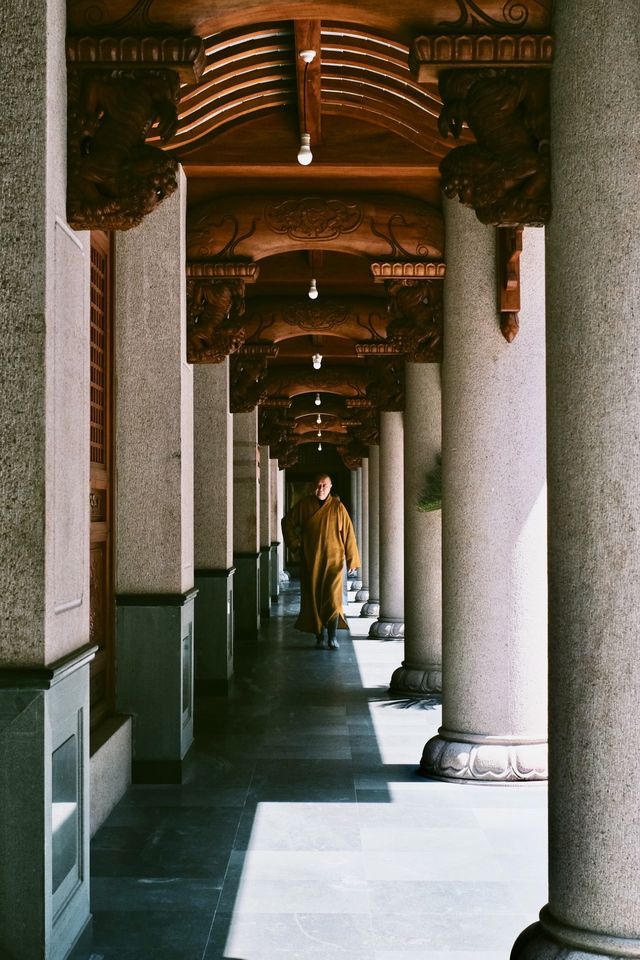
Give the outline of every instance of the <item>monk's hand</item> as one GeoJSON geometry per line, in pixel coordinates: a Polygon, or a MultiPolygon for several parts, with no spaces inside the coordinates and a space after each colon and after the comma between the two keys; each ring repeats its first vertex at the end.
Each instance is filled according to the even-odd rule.
{"type": "Polygon", "coordinates": [[[348,574],[350,575],[356,572],[357,568],[353,567],[348,569],[348,574]]]}

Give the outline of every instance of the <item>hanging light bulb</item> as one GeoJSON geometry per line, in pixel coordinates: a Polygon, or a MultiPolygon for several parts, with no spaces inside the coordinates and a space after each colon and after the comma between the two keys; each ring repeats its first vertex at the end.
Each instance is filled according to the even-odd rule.
{"type": "Polygon", "coordinates": [[[311,279],[308,293],[308,297],[313,300],[317,299],[319,295],[317,288],[316,279],[311,279]]]}
{"type": "Polygon", "coordinates": [[[316,51],[312,49],[309,49],[300,51],[300,57],[305,62],[303,82],[303,121],[304,131],[301,135],[301,141],[299,150],[297,156],[297,160],[301,165],[306,166],[312,162],[313,156],[310,146],[310,135],[307,131],[306,104],[307,94],[307,76],[309,65],[314,59],[316,55],[316,51]]]}
{"type": "Polygon", "coordinates": [[[315,353],[312,358],[312,364],[314,369],[319,370],[321,367],[323,356],[319,353],[315,353]]]}
{"type": "Polygon", "coordinates": [[[322,444],[320,443],[318,443],[318,448],[317,448],[320,453],[322,450],[322,444]]]}
{"type": "Polygon", "coordinates": [[[322,422],[322,421],[320,413],[318,413],[316,420],[316,422],[319,426],[322,422]]]}
{"type": "Polygon", "coordinates": [[[321,405],[321,401],[320,394],[318,391],[316,394],[315,401],[314,401],[316,406],[320,406],[321,405]]]}
{"type": "Polygon", "coordinates": [[[317,435],[319,439],[322,435],[322,433],[320,429],[318,429],[317,434],[317,435]]]}

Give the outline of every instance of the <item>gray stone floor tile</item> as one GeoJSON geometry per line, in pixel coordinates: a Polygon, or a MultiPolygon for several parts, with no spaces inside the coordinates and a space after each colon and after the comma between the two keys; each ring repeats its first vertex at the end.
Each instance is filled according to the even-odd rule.
{"type": "Polygon", "coordinates": [[[205,950],[211,922],[210,910],[169,911],[165,910],[139,911],[125,911],[111,910],[95,912],[93,916],[93,936],[92,953],[104,960],[200,960],[205,950]]]}
{"type": "Polygon", "coordinates": [[[128,911],[207,911],[210,915],[216,909],[223,882],[216,883],[207,880],[178,877],[157,878],[131,877],[94,877],[91,882],[91,908],[93,912],[128,911]]]}
{"type": "Polygon", "coordinates": [[[361,846],[357,804],[351,803],[262,803],[246,808],[241,819],[234,846],[236,850],[321,850],[332,851],[359,850],[361,846]]]}
{"type": "Polygon", "coordinates": [[[458,880],[453,881],[433,880],[394,881],[382,880],[369,883],[369,896],[372,915],[381,916],[386,914],[416,916],[464,916],[495,914],[503,915],[518,912],[519,904],[511,892],[509,883],[483,880],[474,882],[458,880]]]}
{"type": "Polygon", "coordinates": [[[287,913],[267,915],[263,914],[217,915],[204,960],[222,960],[228,958],[255,960],[330,960],[371,960],[371,930],[368,917],[360,915],[287,913]]]}
{"type": "Polygon", "coordinates": [[[432,951],[454,951],[495,950],[502,959],[506,960],[516,937],[526,924],[526,916],[495,914],[470,915],[464,913],[437,916],[390,914],[372,917],[374,952],[393,951],[404,957],[411,956],[431,959],[432,951]]]}

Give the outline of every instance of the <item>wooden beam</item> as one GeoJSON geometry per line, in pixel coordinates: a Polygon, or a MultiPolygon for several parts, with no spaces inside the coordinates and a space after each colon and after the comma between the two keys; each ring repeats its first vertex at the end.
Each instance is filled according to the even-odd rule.
{"type": "Polygon", "coordinates": [[[321,20],[294,20],[294,28],[299,127],[300,134],[305,132],[310,135],[312,147],[321,143],[321,20]],[[307,66],[300,56],[301,51],[310,49],[316,50],[316,56],[307,66]]]}

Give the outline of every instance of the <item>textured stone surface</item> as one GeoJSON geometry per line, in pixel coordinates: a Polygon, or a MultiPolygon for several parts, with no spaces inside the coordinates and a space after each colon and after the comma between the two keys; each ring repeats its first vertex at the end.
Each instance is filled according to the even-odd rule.
{"type": "Polygon", "coordinates": [[[0,150],[0,220],[3,242],[0,264],[0,315],[3,357],[0,462],[0,624],[0,664],[34,665],[52,662],[88,641],[88,459],[88,236],[67,230],[65,203],[66,90],[65,83],[65,4],[60,0],[3,6],[0,34],[0,97],[4,106],[0,150]],[[31,50],[33,66],[16,85],[16,50],[31,50]]]}
{"type": "Polygon", "coordinates": [[[193,366],[194,392],[194,550],[195,568],[227,570],[233,565],[233,445],[232,418],[228,406],[229,378],[229,359],[220,364],[198,364],[193,366]]]}
{"type": "Polygon", "coordinates": [[[361,578],[362,584],[357,593],[356,601],[367,601],[369,596],[369,530],[369,464],[368,459],[364,457],[361,469],[361,527],[359,537],[359,544],[361,560],[361,578]]]}
{"type": "Polygon", "coordinates": [[[373,624],[370,630],[370,637],[387,638],[403,636],[404,610],[403,497],[403,412],[382,412],[380,416],[379,481],[379,550],[380,604],[379,625],[373,624]]]}
{"type": "MultiPolygon", "coordinates": [[[[443,736],[425,747],[422,770],[432,775],[455,776],[474,782],[482,765],[470,766],[466,761],[475,737],[492,738],[491,758],[486,777],[494,779],[499,768],[509,777],[510,754],[518,743],[535,744],[546,739],[546,539],[544,358],[543,231],[525,230],[521,263],[523,295],[519,335],[511,345],[502,338],[496,314],[495,275],[495,231],[478,223],[472,210],[447,201],[447,264],[443,377],[443,736]]],[[[540,761],[528,765],[540,772],[540,761]]]]}
{"type": "Polygon", "coordinates": [[[228,682],[233,672],[233,594],[235,575],[231,572],[197,570],[195,584],[198,591],[195,601],[194,624],[194,643],[195,649],[194,664],[196,692],[204,694],[226,694],[228,690],[228,682]]]}
{"type": "Polygon", "coordinates": [[[250,412],[233,414],[234,476],[234,508],[233,525],[234,553],[258,553],[260,548],[260,521],[259,478],[260,469],[259,450],[257,443],[257,409],[250,412]]]}
{"type": "Polygon", "coordinates": [[[380,508],[379,466],[380,458],[380,448],[376,445],[369,446],[368,471],[369,504],[368,508],[369,530],[368,546],[369,550],[369,577],[368,581],[370,613],[366,615],[363,607],[362,615],[377,616],[379,612],[379,593],[380,589],[379,568],[379,548],[380,526],[379,514],[380,508]],[[378,605],[377,610],[374,605],[378,605]]]}
{"type": "Polygon", "coordinates": [[[96,749],[92,749],[90,761],[90,835],[94,835],[131,785],[132,737],[132,726],[131,717],[118,717],[107,720],[106,729],[96,749]]]}
{"type": "MultiPolygon", "coordinates": [[[[639,633],[640,523],[638,428],[640,421],[640,360],[638,314],[640,299],[640,193],[637,188],[640,133],[640,62],[637,57],[638,7],[630,0],[616,4],[615,15],[602,22],[599,3],[568,0],[555,10],[557,53],[552,73],[552,218],[548,231],[548,382],[550,740],[550,913],[560,925],[633,941],[624,956],[640,956],[640,901],[637,894],[640,869],[640,783],[633,758],[639,720],[640,659],[637,654],[639,633]],[[615,136],[606,134],[613,110],[617,118],[615,136]]],[[[519,944],[515,957],[552,957],[547,948],[526,949],[519,944]]],[[[593,950],[621,957],[623,945],[611,940],[593,950]]],[[[578,957],[585,948],[576,946],[561,956],[578,957]]]]}
{"type": "Polygon", "coordinates": [[[424,491],[427,474],[435,468],[441,449],[441,403],[440,368],[439,364],[405,363],[404,461],[404,554],[405,576],[405,659],[402,667],[394,672],[391,685],[395,692],[425,693],[425,683],[434,682],[433,691],[441,691],[442,589],[442,562],[441,511],[419,512],[417,504],[424,491]]]}
{"type": "Polygon", "coordinates": [[[185,263],[186,179],[180,171],[178,191],[162,203],[137,229],[116,233],[115,345],[117,365],[115,430],[118,463],[116,497],[117,540],[116,588],[119,593],[182,593],[193,587],[193,373],[186,361],[186,306],[185,263]]]}

